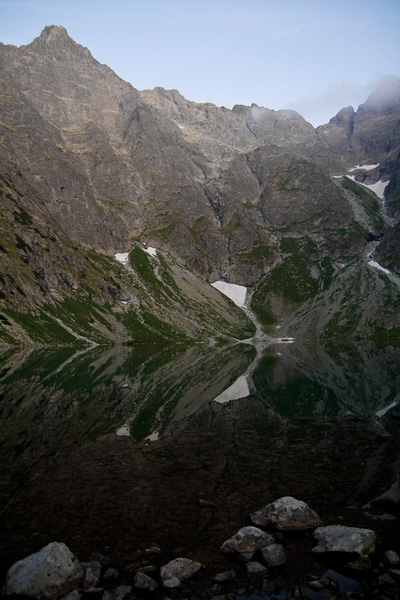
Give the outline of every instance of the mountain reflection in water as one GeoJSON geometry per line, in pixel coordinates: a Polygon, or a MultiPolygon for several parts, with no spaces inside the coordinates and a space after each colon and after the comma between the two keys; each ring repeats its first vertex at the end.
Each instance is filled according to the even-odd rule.
{"type": "MultiPolygon", "coordinates": [[[[308,347],[296,344],[267,346],[260,358],[248,343],[212,349],[201,346],[188,348],[97,348],[75,354],[73,347],[54,350],[44,348],[28,353],[9,351],[0,355],[1,463],[0,561],[4,572],[12,562],[52,541],[64,541],[82,560],[99,551],[126,566],[136,550],[158,544],[171,559],[176,549],[218,569],[227,567],[218,550],[223,541],[248,522],[248,514],[282,495],[292,495],[309,503],[327,524],[337,522],[378,528],[388,541],[397,531],[384,520],[371,522],[371,515],[361,507],[394,484],[399,453],[400,350],[395,348],[343,346],[334,348],[308,347]],[[245,375],[250,395],[221,404],[213,401],[245,375]],[[204,509],[198,501],[203,499],[216,508],[204,509]],[[123,430],[130,435],[116,435],[123,430]]],[[[286,569],[295,577],[295,568],[289,556],[286,569]]]]}

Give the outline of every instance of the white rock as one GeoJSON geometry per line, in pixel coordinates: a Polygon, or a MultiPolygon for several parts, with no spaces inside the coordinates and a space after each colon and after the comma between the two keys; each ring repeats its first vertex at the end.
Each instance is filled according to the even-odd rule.
{"type": "Polygon", "coordinates": [[[160,569],[160,575],[163,582],[168,581],[166,580],[176,578],[182,581],[191,577],[200,569],[202,565],[196,561],[186,558],[181,557],[171,561],[160,569]]]}
{"type": "Polygon", "coordinates": [[[305,502],[296,499],[290,496],[286,496],[278,499],[274,502],[267,505],[251,515],[251,521],[255,524],[263,527],[271,525],[280,530],[304,530],[313,528],[322,525],[322,521],[316,512],[311,509],[305,502]]]}
{"type": "Polygon", "coordinates": [[[8,571],[3,589],[4,595],[19,595],[41,600],[46,599],[55,600],[67,594],[78,586],[83,576],[83,568],[77,559],[64,543],[52,542],[37,552],[13,564],[8,571]]]}
{"type": "Polygon", "coordinates": [[[311,550],[316,553],[335,552],[357,553],[359,555],[368,555],[374,552],[375,548],[375,541],[376,537],[374,531],[367,529],[349,527],[338,525],[319,527],[315,530],[314,535],[318,541],[318,545],[311,550]]]}
{"type": "Polygon", "coordinates": [[[233,536],[224,542],[220,549],[222,552],[229,553],[235,552],[240,553],[250,553],[260,549],[271,544],[275,541],[272,535],[252,526],[248,526],[242,528],[233,536]]]}

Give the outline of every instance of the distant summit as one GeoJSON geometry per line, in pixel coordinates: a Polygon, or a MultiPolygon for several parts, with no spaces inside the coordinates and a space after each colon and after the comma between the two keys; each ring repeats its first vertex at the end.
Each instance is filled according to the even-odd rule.
{"type": "Polygon", "coordinates": [[[68,34],[67,30],[62,26],[51,25],[44,28],[39,37],[35,38],[31,43],[22,47],[38,53],[46,54],[51,53],[56,58],[60,60],[77,56],[86,60],[93,58],[89,50],[86,48],[76,43],[68,34]]]}

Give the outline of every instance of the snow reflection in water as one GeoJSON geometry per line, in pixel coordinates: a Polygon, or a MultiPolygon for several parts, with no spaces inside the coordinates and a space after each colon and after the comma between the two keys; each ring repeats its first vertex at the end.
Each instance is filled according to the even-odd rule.
{"type": "Polygon", "coordinates": [[[250,391],[248,383],[248,375],[243,375],[237,379],[234,384],[227,389],[215,398],[214,397],[214,401],[222,404],[234,400],[246,397],[250,395],[250,391]]]}

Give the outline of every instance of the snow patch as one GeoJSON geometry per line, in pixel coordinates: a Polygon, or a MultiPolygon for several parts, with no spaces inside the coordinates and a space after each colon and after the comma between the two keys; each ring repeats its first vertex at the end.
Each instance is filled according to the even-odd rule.
{"type": "Polygon", "coordinates": [[[367,171],[372,170],[378,167],[379,165],[379,163],[375,164],[369,165],[367,164],[361,165],[358,165],[350,169],[349,168],[349,172],[353,172],[357,170],[365,170],[367,171]]]}
{"type": "Polygon", "coordinates": [[[127,253],[118,253],[114,255],[114,258],[118,261],[125,265],[128,263],[129,252],[125,252],[127,253]]]}
{"type": "Polygon", "coordinates": [[[120,437],[131,437],[130,434],[129,426],[126,424],[123,425],[123,426],[119,428],[116,432],[116,435],[120,437]]]}
{"type": "Polygon", "coordinates": [[[389,275],[390,273],[391,272],[387,269],[383,267],[378,263],[376,261],[370,260],[372,261],[368,261],[368,265],[374,268],[376,268],[382,271],[386,274],[389,275]]]}
{"type": "Polygon", "coordinates": [[[144,248],[143,248],[145,252],[152,256],[156,256],[156,249],[152,247],[146,247],[144,248]]]}
{"type": "Polygon", "coordinates": [[[223,404],[228,402],[235,399],[244,398],[250,395],[250,392],[248,382],[248,375],[244,375],[235,380],[237,381],[215,398],[214,397],[214,401],[223,404]]]}
{"type": "Polygon", "coordinates": [[[377,182],[373,184],[365,184],[360,182],[356,180],[354,176],[349,175],[348,177],[360,185],[369,189],[375,193],[381,200],[384,200],[384,194],[385,190],[389,183],[389,180],[385,181],[380,180],[377,182]]]}
{"type": "Polygon", "coordinates": [[[385,190],[389,183],[389,180],[384,182],[381,180],[373,184],[365,186],[367,187],[373,191],[379,198],[383,200],[384,198],[384,194],[385,190]]]}
{"type": "Polygon", "coordinates": [[[159,432],[157,431],[155,431],[147,437],[145,439],[149,441],[157,441],[159,438],[159,432]]]}
{"type": "Polygon", "coordinates": [[[217,281],[211,284],[212,286],[228,297],[238,306],[243,308],[245,305],[247,290],[246,286],[241,286],[234,284],[229,283],[222,281],[217,281]]]}

